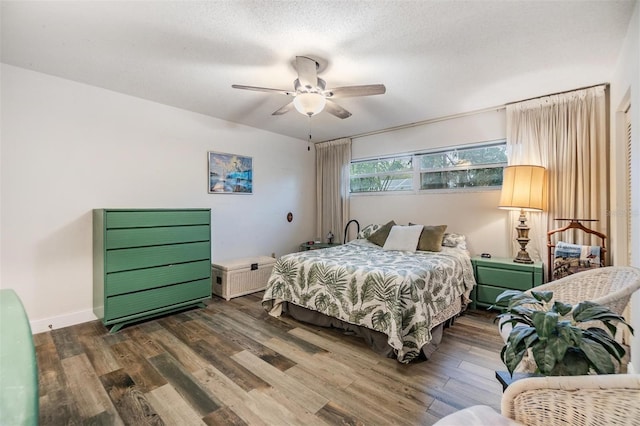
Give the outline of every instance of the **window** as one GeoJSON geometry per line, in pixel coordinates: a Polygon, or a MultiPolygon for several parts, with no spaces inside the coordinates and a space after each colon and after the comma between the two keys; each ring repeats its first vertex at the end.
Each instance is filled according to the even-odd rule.
{"type": "Polygon", "coordinates": [[[402,191],[455,190],[467,188],[501,187],[503,168],[507,165],[506,142],[501,141],[488,144],[442,150],[368,160],[352,161],[350,169],[350,183],[351,193],[402,191]]]}
{"type": "Polygon", "coordinates": [[[420,190],[443,189],[452,189],[472,187],[484,187],[501,186],[503,169],[507,162],[506,153],[506,144],[502,143],[471,148],[456,149],[426,154],[417,155],[420,167],[420,190]]]}
{"type": "Polygon", "coordinates": [[[350,189],[352,193],[363,192],[404,191],[413,189],[413,156],[404,156],[351,163],[350,172],[350,189]]]}

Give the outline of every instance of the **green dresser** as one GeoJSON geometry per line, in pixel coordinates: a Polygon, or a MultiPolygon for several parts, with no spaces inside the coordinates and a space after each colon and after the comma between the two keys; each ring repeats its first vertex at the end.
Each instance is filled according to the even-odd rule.
{"type": "Polygon", "coordinates": [[[525,291],[543,283],[543,264],[539,262],[528,264],[514,263],[512,258],[472,258],[472,263],[477,284],[472,293],[472,307],[488,307],[494,304],[497,296],[505,290],[516,290],[525,291]]]}
{"type": "Polygon", "coordinates": [[[114,332],[129,323],[193,306],[204,306],[203,301],[211,297],[211,209],[95,209],[93,213],[94,313],[114,332]]]}

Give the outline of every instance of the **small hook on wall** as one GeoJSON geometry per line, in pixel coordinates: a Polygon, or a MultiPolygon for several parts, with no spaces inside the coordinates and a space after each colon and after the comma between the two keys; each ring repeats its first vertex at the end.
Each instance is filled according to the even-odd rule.
{"type": "Polygon", "coordinates": [[[292,222],[293,218],[293,216],[292,212],[289,212],[286,217],[288,222],[292,222]]]}

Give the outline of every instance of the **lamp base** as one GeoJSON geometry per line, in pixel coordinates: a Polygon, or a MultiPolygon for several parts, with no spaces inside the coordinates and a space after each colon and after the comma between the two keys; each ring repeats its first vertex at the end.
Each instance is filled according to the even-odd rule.
{"type": "Polygon", "coordinates": [[[517,263],[526,264],[533,264],[534,262],[530,257],[528,253],[528,252],[521,250],[513,260],[513,262],[517,263]]]}
{"type": "Polygon", "coordinates": [[[520,224],[516,227],[517,233],[517,240],[520,246],[520,249],[516,257],[513,261],[516,263],[529,264],[533,264],[534,262],[530,257],[527,251],[526,252],[526,247],[530,239],[528,238],[529,228],[526,224],[526,218],[525,213],[523,208],[521,210],[519,218],[520,224]]]}

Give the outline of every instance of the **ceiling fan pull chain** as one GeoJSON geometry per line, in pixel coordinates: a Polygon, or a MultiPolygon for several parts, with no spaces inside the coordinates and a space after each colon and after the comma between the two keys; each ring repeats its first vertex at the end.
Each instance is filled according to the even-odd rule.
{"type": "Polygon", "coordinates": [[[311,137],[312,139],[311,130],[311,116],[308,116],[308,126],[309,130],[308,147],[307,146],[309,152],[310,151],[311,137]]]}

